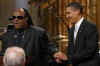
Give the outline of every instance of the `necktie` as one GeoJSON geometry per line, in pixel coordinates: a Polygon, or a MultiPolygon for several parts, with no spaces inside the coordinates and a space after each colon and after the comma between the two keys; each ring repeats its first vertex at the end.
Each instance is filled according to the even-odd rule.
{"type": "Polygon", "coordinates": [[[74,43],[74,34],[75,26],[74,26],[70,29],[69,34],[69,40],[74,43]]]}

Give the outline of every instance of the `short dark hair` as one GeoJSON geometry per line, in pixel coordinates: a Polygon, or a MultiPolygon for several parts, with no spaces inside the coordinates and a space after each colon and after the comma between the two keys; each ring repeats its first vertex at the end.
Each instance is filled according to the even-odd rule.
{"type": "Polygon", "coordinates": [[[78,2],[72,2],[68,4],[67,3],[66,8],[69,7],[71,7],[77,9],[79,9],[81,14],[83,13],[83,6],[78,2]]]}
{"type": "Polygon", "coordinates": [[[28,21],[27,22],[29,26],[32,26],[33,24],[32,19],[27,9],[23,8],[25,14],[23,15],[26,17],[28,17],[28,21]]]}

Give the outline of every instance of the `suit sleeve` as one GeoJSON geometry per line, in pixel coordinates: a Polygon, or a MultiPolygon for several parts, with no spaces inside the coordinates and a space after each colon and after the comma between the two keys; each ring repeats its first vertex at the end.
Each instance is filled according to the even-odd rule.
{"type": "Polygon", "coordinates": [[[40,36],[39,40],[40,46],[40,64],[44,64],[44,66],[47,66],[48,62],[48,37],[46,33],[44,31],[40,36]]]}

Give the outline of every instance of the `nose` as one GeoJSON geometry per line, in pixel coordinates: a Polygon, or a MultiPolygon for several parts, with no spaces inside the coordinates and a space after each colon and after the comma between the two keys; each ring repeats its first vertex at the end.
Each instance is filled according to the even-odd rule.
{"type": "Polygon", "coordinates": [[[12,21],[15,23],[19,22],[18,21],[18,18],[16,18],[12,21]]]}
{"type": "Polygon", "coordinates": [[[16,21],[19,19],[17,18],[13,19],[16,21]]]}

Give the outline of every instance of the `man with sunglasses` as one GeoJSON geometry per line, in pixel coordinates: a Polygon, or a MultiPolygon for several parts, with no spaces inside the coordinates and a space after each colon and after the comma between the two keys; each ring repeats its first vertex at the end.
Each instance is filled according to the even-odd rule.
{"type": "Polygon", "coordinates": [[[14,12],[12,17],[11,18],[12,22],[13,20],[14,29],[13,27],[12,31],[7,32],[3,34],[2,39],[2,49],[1,54],[3,55],[6,49],[7,48],[11,46],[17,46],[22,47],[25,51],[26,55],[28,59],[27,58],[27,62],[26,66],[42,66],[40,65],[48,66],[48,39],[45,31],[43,29],[43,31],[36,28],[32,27],[33,25],[32,20],[27,10],[23,8],[19,8],[18,10],[17,8],[14,12]]]}

